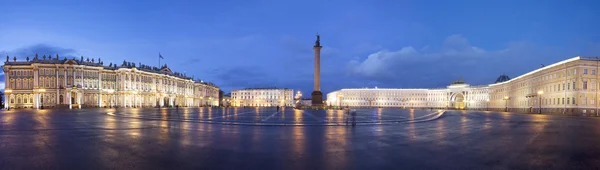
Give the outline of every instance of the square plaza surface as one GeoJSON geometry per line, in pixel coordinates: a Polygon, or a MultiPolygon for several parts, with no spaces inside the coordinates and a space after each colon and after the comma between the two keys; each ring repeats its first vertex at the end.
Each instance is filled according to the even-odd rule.
{"type": "Polygon", "coordinates": [[[600,119],[589,117],[575,117],[468,111],[447,111],[441,114],[434,110],[374,109],[356,109],[357,127],[345,126],[346,113],[336,110],[295,110],[287,107],[279,112],[274,108],[152,108],[148,109],[94,109],[72,110],[13,110],[0,112],[0,169],[596,169],[600,168],[600,129],[597,125],[600,119]]]}

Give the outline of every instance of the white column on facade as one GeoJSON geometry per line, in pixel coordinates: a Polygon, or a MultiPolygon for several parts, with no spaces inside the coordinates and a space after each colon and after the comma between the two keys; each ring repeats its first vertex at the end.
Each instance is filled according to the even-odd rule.
{"type": "Polygon", "coordinates": [[[70,92],[66,92],[66,98],[67,96],[69,103],[68,101],[69,109],[72,109],[72,102],[73,102],[71,98],[71,92],[69,91],[70,92]]]}
{"type": "Polygon", "coordinates": [[[5,93],[4,99],[5,109],[8,109],[9,107],[9,99],[8,99],[10,95],[10,94],[5,93]]]}
{"type": "Polygon", "coordinates": [[[55,102],[55,106],[58,106],[56,105],[60,104],[59,97],[60,93],[59,92],[59,81],[58,77],[59,69],[57,68],[55,68],[55,86],[54,86],[56,90],[55,102]]]}
{"type": "Polygon", "coordinates": [[[159,96],[158,102],[159,100],[159,105],[160,107],[164,107],[164,96],[159,96]]]}
{"type": "Polygon", "coordinates": [[[83,68],[79,69],[81,70],[80,73],[81,78],[80,79],[80,83],[83,88],[84,86],[84,69],[83,68]]]}
{"type": "Polygon", "coordinates": [[[127,94],[123,94],[121,95],[123,99],[123,107],[127,107],[127,94]]]}
{"type": "Polygon", "coordinates": [[[40,107],[40,101],[41,103],[40,98],[40,94],[38,93],[39,94],[35,94],[36,109],[39,109],[40,107]]]}
{"type": "MultiPolygon", "coordinates": [[[[38,73],[39,73],[38,69],[34,67],[33,69],[34,75],[33,73],[34,77],[34,88],[38,88],[38,73]]],[[[13,88],[15,87],[10,87],[13,88]]]]}
{"type": "Polygon", "coordinates": [[[78,106],[80,110],[82,106],[82,101],[83,95],[80,91],[80,93],[77,93],[78,106]]]}
{"type": "Polygon", "coordinates": [[[102,102],[102,92],[99,92],[98,95],[98,105],[99,107],[103,107],[102,102]]]}
{"type": "Polygon", "coordinates": [[[68,73],[67,68],[65,68],[63,78],[64,76],[63,83],[66,89],[67,87],[68,89],[67,84],[67,71],[68,73]]]}
{"type": "MultiPolygon", "coordinates": [[[[5,89],[11,89],[12,87],[11,88],[9,79],[10,75],[10,70],[6,69],[4,70],[5,74],[5,78],[4,81],[5,85],[5,89]]],[[[10,93],[3,93],[5,94],[4,98],[4,102],[5,106],[4,106],[7,110],[10,106],[9,101],[10,95],[12,92],[10,93]]]]}
{"type": "Polygon", "coordinates": [[[75,73],[76,75],[76,69],[74,66],[72,69],[72,78],[73,76],[72,80],[73,78],[72,86],[76,86],[76,85],[75,82],[76,84],[76,80],[75,77],[76,79],[75,73]]]}
{"type": "Polygon", "coordinates": [[[98,71],[98,76],[97,87],[99,88],[97,88],[99,92],[98,95],[98,105],[99,107],[103,107],[102,104],[103,103],[102,100],[102,84],[101,71],[98,71]]]}

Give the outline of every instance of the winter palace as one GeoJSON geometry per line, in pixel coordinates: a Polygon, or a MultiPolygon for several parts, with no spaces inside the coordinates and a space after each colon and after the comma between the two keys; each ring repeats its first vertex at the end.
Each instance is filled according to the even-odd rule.
{"type": "Polygon", "coordinates": [[[133,63],[124,61],[121,65],[114,64],[104,65],[102,61],[91,59],[69,59],[49,56],[38,57],[37,54],[31,61],[28,56],[25,61],[17,61],[16,56],[10,61],[8,56],[3,68],[5,75],[5,108],[34,108],[57,107],[73,108],[92,107],[171,107],[178,106],[185,107],[216,106],[218,102],[219,88],[214,84],[194,79],[183,74],[171,71],[166,64],[159,68],[146,65],[133,63]]]}
{"type": "Polygon", "coordinates": [[[502,111],[557,113],[569,114],[580,113],[598,114],[598,75],[599,59],[595,57],[575,57],[542,67],[512,79],[505,75],[501,75],[493,84],[472,86],[461,80],[455,81],[445,88],[433,89],[394,89],[374,88],[342,89],[327,94],[327,105],[331,106],[368,107],[392,107],[417,108],[464,109],[493,110],[502,111]]]}

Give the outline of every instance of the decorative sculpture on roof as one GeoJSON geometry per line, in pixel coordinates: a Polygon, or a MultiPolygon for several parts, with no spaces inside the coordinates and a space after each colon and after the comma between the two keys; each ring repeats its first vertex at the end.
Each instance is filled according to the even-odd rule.
{"type": "Polygon", "coordinates": [[[9,60],[9,56],[7,54],[6,58],[6,62],[10,61],[9,60]]]}
{"type": "Polygon", "coordinates": [[[90,62],[90,59],[88,58],[86,58],[86,62],[90,62]]]}
{"type": "Polygon", "coordinates": [[[52,56],[51,55],[48,56],[50,61],[51,59],[52,61],[52,56]]]}
{"type": "Polygon", "coordinates": [[[83,56],[81,56],[80,61],[81,62],[85,61],[83,60],[83,56]]]}
{"type": "Polygon", "coordinates": [[[26,59],[28,63],[29,61],[30,60],[28,56],[27,55],[26,59]]]}
{"type": "Polygon", "coordinates": [[[16,56],[13,56],[13,61],[16,62],[16,56]]]}
{"type": "Polygon", "coordinates": [[[112,61],[109,65],[109,67],[112,67],[113,63],[112,65],[112,61]]]}
{"type": "Polygon", "coordinates": [[[47,60],[45,59],[47,58],[45,54],[43,57],[43,60],[47,60]]]}
{"type": "Polygon", "coordinates": [[[93,64],[94,60],[94,59],[92,58],[91,60],[93,64]]]}
{"type": "Polygon", "coordinates": [[[59,55],[57,53],[56,55],[56,59],[58,60],[59,59],[59,55]]]}

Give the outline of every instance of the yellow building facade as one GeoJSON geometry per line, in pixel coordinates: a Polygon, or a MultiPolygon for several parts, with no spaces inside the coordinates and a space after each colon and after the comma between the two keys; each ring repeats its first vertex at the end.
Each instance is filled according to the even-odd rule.
{"type": "Polygon", "coordinates": [[[116,64],[104,65],[100,58],[96,61],[88,59],[59,59],[58,55],[54,58],[45,56],[42,58],[37,56],[31,60],[17,61],[15,57],[10,61],[8,56],[3,68],[5,75],[5,108],[43,108],[66,107],[71,108],[94,107],[172,107],[176,106],[187,107],[212,106],[218,105],[218,94],[219,88],[214,84],[197,80],[180,73],[173,72],[165,64],[160,68],[126,62],[118,66],[116,64]]]}
{"type": "Polygon", "coordinates": [[[231,105],[237,107],[244,106],[261,107],[265,107],[284,106],[289,107],[293,106],[294,102],[293,96],[294,92],[292,89],[282,88],[245,88],[247,89],[232,90],[231,95],[231,105]]]}

